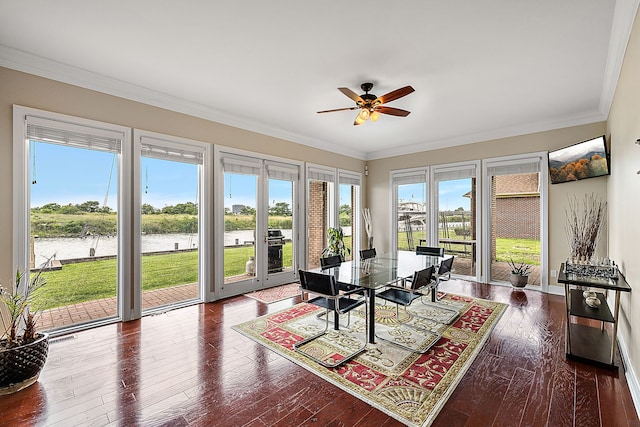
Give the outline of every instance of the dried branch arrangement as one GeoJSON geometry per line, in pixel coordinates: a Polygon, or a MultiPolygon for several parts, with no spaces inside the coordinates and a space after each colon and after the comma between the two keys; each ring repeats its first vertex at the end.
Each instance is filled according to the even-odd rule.
{"type": "Polygon", "coordinates": [[[590,261],[594,253],[606,220],[607,202],[602,200],[592,193],[591,195],[585,195],[581,203],[576,196],[570,197],[568,205],[565,209],[566,219],[565,229],[567,236],[570,249],[570,258],[576,261],[590,261]]]}
{"type": "Polygon", "coordinates": [[[367,234],[368,238],[368,242],[369,248],[373,248],[373,241],[372,230],[371,217],[369,208],[364,208],[362,211],[364,221],[365,225],[365,230],[367,234]]]}

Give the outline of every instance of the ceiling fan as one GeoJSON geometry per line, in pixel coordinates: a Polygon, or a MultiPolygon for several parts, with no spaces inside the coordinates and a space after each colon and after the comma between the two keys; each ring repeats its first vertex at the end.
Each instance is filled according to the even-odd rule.
{"type": "Polygon", "coordinates": [[[414,92],[414,89],[410,86],[406,86],[395,90],[379,97],[369,93],[373,87],[373,83],[368,82],[361,84],[361,89],[366,93],[359,95],[345,87],[337,88],[344,94],[355,102],[357,106],[319,111],[317,113],[323,113],[350,110],[361,110],[354,121],[354,125],[360,125],[370,119],[374,122],[378,120],[380,113],[384,114],[405,117],[411,113],[409,111],[391,107],[381,105],[393,101],[414,92]]]}

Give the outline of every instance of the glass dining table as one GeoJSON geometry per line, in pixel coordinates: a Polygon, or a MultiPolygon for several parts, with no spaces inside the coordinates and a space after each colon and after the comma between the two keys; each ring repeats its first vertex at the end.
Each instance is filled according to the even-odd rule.
{"type": "MultiPolygon", "coordinates": [[[[448,255],[442,257],[418,254],[412,251],[397,251],[380,254],[373,258],[362,260],[347,261],[338,266],[324,269],[318,268],[310,271],[333,275],[338,283],[351,287],[360,287],[366,291],[369,304],[368,315],[368,337],[369,343],[375,343],[375,290],[397,282],[405,278],[412,277],[415,272],[433,266],[439,265],[441,261],[452,256],[448,255]]],[[[337,316],[336,312],[335,326],[337,330],[337,316]]]]}

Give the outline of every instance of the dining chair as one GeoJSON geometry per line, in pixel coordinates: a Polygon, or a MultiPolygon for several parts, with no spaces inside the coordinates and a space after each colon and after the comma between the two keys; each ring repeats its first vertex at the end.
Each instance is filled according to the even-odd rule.
{"type": "Polygon", "coordinates": [[[360,258],[363,260],[373,258],[377,255],[376,253],[376,249],[374,248],[369,248],[371,249],[366,249],[360,250],[360,258]]]}
{"type": "MultiPolygon", "coordinates": [[[[400,324],[399,305],[404,306],[406,312],[408,306],[412,304],[417,299],[422,298],[424,289],[431,289],[435,284],[433,277],[435,269],[434,265],[427,268],[415,272],[412,278],[405,280],[410,283],[410,287],[390,286],[385,290],[377,294],[376,297],[396,304],[396,318],[400,324]]],[[[376,335],[377,338],[387,341],[410,351],[416,351],[415,349],[404,345],[400,342],[388,340],[383,337],[376,335]]],[[[418,351],[421,353],[426,353],[430,347],[418,351]]],[[[416,317],[421,317],[414,314],[411,314],[416,317]]]]}
{"type": "Polygon", "coordinates": [[[339,255],[333,255],[331,256],[325,257],[321,257],[320,260],[320,264],[322,269],[326,269],[339,266],[342,262],[342,257],[339,255]]]}
{"type": "Polygon", "coordinates": [[[300,270],[299,271],[301,291],[311,293],[317,296],[306,302],[312,304],[325,308],[325,327],[323,331],[294,344],[294,351],[298,352],[312,359],[322,365],[329,368],[339,366],[366,350],[368,325],[365,329],[365,335],[362,347],[349,354],[343,358],[332,363],[327,362],[317,358],[311,354],[306,353],[299,348],[304,345],[326,334],[328,330],[330,313],[334,312],[338,314],[347,314],[350,322],[350,312],[354,309],[364,304],[365,306],[365,324],[368,320],[366,299],[355,299],[351,298],[351,294],[356,292],[360,289],[356,289],[350,292],[340,292],[335,279],[333,275],[300,270]]]}
{"type": "Polygon", "coordinates": [[[450,256],[452,257],[446,259],[441,262],[436,275],[435,285],[432,291],[431,298],[432,302],[442,299],[446,294],[443,293],[439,298],[437,295],[437,289],[440,282],[450,280],[451,276],[452,267],[455,256],[450,256]]]}
{"type": "Polygon", "coordinates": [[[440,247],[417,246],[416,246],[416,254],[427,255],[437,256],[442,257],[444,256],[444,248],[440,247]]]}
{"type": "MultiPolygon", "coordinates": [[[[331,255],[333,256],[321,257],[320,260],[320,265],[322,270],[323,270],[340,266],[342,262],[342,257],[339,255],[331,255]]],[[[301,298],[303,301],[306,300],[306,293],[301,287],[301,298]]],[[[319,318],[322,314],[318,316],[319,318]]]]}

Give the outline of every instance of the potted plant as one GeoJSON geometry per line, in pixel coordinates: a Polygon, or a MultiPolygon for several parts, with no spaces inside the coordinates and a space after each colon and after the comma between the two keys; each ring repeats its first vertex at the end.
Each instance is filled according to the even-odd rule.
{"type": "Polygon", "coordinates": [[[45,267],[43,267],[29,280],[27,272],[17,271],[13,290],[8,290],[0,286],[0,302],[6,306],[6,316],[0,316],[4,332],[0,340],[0,395],[13,393],[23,389],[36,382],[46,361],[48,350],[48,334],[36,332],[35,324],[38,311],[33,308],[36,291],[47,282],[41,274],[45,267]]]}
{"type": "Polygon", "coordinates": [[[322,256],[330,256],[339,255],[344,262],[345,256],[350,254],[351,252],[350,248],[346,247],[344,243],[344,234],[342,228],[338,227],[337,228],[329,227],[327,235],[327,242],[328,246],[322,251],[322,256]]]}
{"type": "Polygon", "coordinates": [[[528,275],[530,271],[531,267],[523,262],[516,263],[510,258],[508,262],[511,269],[510,277],[510,281],[513,287],[521,288],[525,287],[528,281],[528,275]]]}

